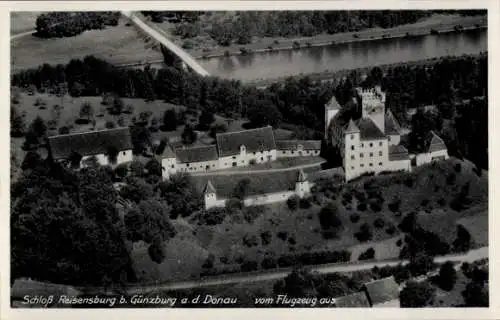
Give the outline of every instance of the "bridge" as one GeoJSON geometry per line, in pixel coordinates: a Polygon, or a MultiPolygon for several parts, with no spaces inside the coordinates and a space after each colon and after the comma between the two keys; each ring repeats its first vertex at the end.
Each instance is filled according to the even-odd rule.
{"type": "Polygon", "coordinates": [[[209,74],[193,57],[181,48],[171,41],[168,38],[164,31],[157,28],[146,23],[134,13],[130,11],[121,11],[121,14],[126,17],[137,27],[150,36],[156,41],[160,43],[182,60],[184,64],[188,66],[192,70],[202,76],[208,76],[209,74]]]}

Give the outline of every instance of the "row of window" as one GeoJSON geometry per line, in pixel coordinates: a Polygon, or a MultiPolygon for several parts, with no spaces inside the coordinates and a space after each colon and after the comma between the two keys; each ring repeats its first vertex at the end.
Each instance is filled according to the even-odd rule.
{"type": "MultiPolygon", "coordinates": [[[[369,144],[369,147],[373,147],[373,143],[371,141],[369,144]]],[[[379,144],[379,146],[382,146],[383,145],[382,141],[380,141],[379,144]]],[[[355,150],[355,146],[351,146],[351,150],[355,150]]],[[[361,147],[364,148],[364,143],[361,143],[361,147]]]]}
{"type": "MultiPolygon", "coordinates": [[[[379,151],[379,156],[382,156],[383,155],[383,151],[379,151]]],[[[364,154],[362,153],[360,153],[360,158],[364,158],[364,154]]],[[[353,155],[351,155],[351,160],[355,160],[355,156],[353,155]]],[[[369,157],[373,157],[373,152],[370,152],[369,155],[369,157]]]]}
{"type": "MultiPolygon", "coordinates": [[[[380,166],[383,166],[383,164],[384,163],[380,162],[379,161],[378,166],[382,167],[380,166]]],[[[369,163],[369,167],[373,167],[373,163],[369,163]]],[[[360,164],[360,167],[363,168],[364,166],[364,164],[360,164]]],[[[352,168],[350,169],[355,170],[355,167],[353,166],[350,167],[352,168]]]]}

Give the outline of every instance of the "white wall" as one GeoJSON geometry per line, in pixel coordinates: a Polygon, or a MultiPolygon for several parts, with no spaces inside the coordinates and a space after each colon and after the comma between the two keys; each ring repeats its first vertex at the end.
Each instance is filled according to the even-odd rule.
{"type": "Polygon", "coordinates": [[[346,181],[353,179],[365,173],[373,172],[378,173],[387,170],[388,156],[388,139],[368,140],[351,140],[347,134],[344,162],[344,168],[346,176],[346,181]]]}
{"type": "Polygon", "coordinates": [[[236,166],[238,167],[243,166],[248,166],[251,161],[255,161],[255,163],[263,163],[271,161],[275,161],[277,158],[277,152],[274,148],[273,150],[269,150],[261,152],[255,152],[255,154],[252,152],[242,152],[236,155],[223,157],[220,157],[218,161],[220,169],[224,169],[229,168],[236,166]]]}
{"type": "Polygon", "coordinates": [[[277,150],[277,158],[295,157],[306,156],[317,156],[320,154],[320,150],[304,150],[300,152],[297,150],[277,150]]]}
{"type": "MultiPolygon", "coordinates": [[[[133,161],[133,157],[132,150],[123,150],[125,151],[121,151],[117,154],[116,163],[115,163],[111,165],[118,165],[122,163],[129,162],[133,161]]],[[[95,155],[83,156],[80,162],[80,167],[84,167],[84,161],[93,157],[96,157],[98,163],[103,166],[112,164],[109,162],[108,156],[105,154],[97,154],[95,155]]]]}
{"type": "Polygon", "coordinates": [[[278,202],[282,202],[287,200],[290,196],[295,195],[295,191],[285,191],[281,192],[271,193],[248,197],[244,199],[244,205],[247,206],[254,206],[261,205],[278,202]]]}
{"type": "Polygon", "coordinates": [[[389,145],[398,145],[400,144],[401,136],[399,135],[389,135],[388,138],[389,136],[388,141],[389,139],[389,145]]]}
{"type": "Polygon", "coordinates": [[[175,166],[177,167],[177,171],[180,172],[198,172],[218,169],[219,164],[218,160],[213,160],[209,161],[204,161],[188,163],[176,163],[175,166]]]}
{"type": "Polygon", "coordinates": [[[408,159],[406,160],[389,161],[387,164],[387,166],[386,170],[389,171],[398,171],[400,170],[411,171],[411,160],[408,159]]]}
{"type": "Polygon", "coordinates": [[[448,154],[447,150],[441,150],[431,153],[421,153],[416,155],[416,166],[420,166],[424,164],[429,163],[433,160],[437,160],[434,158],[443,157],[445,158],[443,159],[448,159],[448,154]]]}

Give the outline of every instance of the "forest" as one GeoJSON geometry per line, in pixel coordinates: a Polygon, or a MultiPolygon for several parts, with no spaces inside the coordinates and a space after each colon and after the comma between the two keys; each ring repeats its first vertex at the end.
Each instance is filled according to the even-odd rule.
{"type": "Polygon", "coordinates": [[[209,36],[222,46],[228,46],[234,43],[244,45],[252,42],[252,37],[309,37],[325,33],[331,34],[347,32],[356,32],[365,29],[378,27],[383,28],[389,28],[405,24],[410,24],[436,13],[442,13],[468,15],[486,14],[484,10],[454,11],[410,10],[393,11],[389,10],[367,11],[342,11],[242,11],[234,12],[234,16],[229,13],[225,19],[213,19],[215,12],[193,12],[187,13],[179,12],[143,11],[144,15],[151,17],[152,21],[160,23],[165,19],[177,23],[174,33],[185,38],[193,38],[199,35],[205,24],[210,29],[209,36]],[[203,26],[200,18],[204,14],[203,26]]]}
{"type": "Polygon", "coordinates": [[[117,26],[121,14],[118,12],[49,12],[47,13],[43,13],[38,16],[36,22],[36,36],[43,38],[71,37],[80,34],[85,31],[96,29],[102,29],[108,26],[117,26]]]}

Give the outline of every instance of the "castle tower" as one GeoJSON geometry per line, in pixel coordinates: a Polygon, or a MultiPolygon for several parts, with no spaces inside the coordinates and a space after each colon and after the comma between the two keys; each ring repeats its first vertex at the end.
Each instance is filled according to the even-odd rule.
{"type": "Polygon", "coordinates": [[[204,197],[205,209],[207,210],[211,208],[216,206],[216,191],[209,179],[203,191],[204,197]]]}
{"type": "Polygon", "coordinates": [[[172,149],[168,145],[162,155],[161,165],[162,163],[162,175],[164,180],[168,180],[170,176],[176,173],[177,173],[177,161],[176,156],[172,149]]]}
{"type": "Polygon", "coordinates": [[[340,110],[341,108],[338,102],[335,97],[334,95],[330,100],[325,106],[325,127],[324,136],[326,140],[328,137],[328,132],[329,126],[331,122],[340,110]]]}
{"type": "Polygon", "coordinates": [[[381,131],[385,133],[385,104],[386,98],[384,93],[378,85],[374,88],[365,89],[363,88],[358,88],[356,89],[362,101],[362,118],[370,118],[381,131]]]}
{"type": "Polygon", "coordinates": [[[360,163],[360,129],[351,118],[344,131],[344,142],[343,163],[345,175],[347,181],[357,176],[360,170],[359,161],[360,163]]]}
{"type": "Polygon", "coordinates": [[[311,189],[311,187],[308,180],[306,175],[302,169],[301,168],[298,174],[297,179],[297,180],[295,184],[295,191],[296,195],[300,198],[303,198],[309,196],[311,192],[310,187],[311,189]]]}

